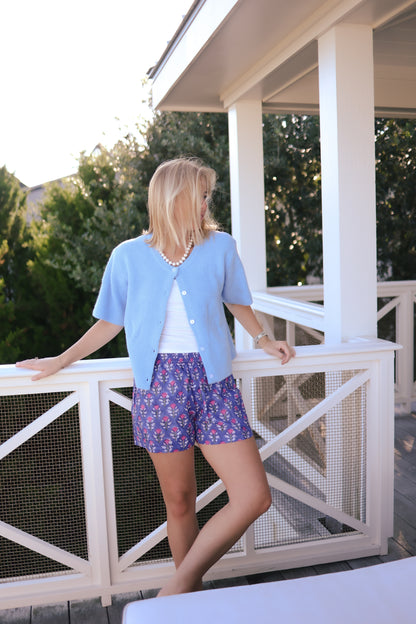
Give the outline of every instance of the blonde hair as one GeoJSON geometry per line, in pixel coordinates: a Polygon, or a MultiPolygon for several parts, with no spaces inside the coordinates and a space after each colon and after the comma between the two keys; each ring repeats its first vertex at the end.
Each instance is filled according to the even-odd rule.
{"type": "Polygon", "coordinates": [[[150,181],[148,193],[149,231],[151,235],[148,244],[162,251],[166,248],[167,244],[172,242],[181,247],[186,247],[191,235],[195,245],[199,244],[213,231],[218,229],[218,225],[211,216],[208,207],[201,220],[201,209],[205,193],[207,203],[214,189],[216,181],[216,174],[214,170],[204,165],[199,159],[189,158],[178,158],[163,163],[157,168],[150,181]],[[182,214],[180,219],[174,213],[181,201],[182,214]]]}

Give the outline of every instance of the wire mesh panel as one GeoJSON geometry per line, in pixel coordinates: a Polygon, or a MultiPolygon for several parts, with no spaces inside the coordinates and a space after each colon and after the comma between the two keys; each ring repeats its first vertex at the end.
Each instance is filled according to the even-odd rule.
{"type": "Polygon", "coordinates": [[[259,448],[269,446],[272,450],[264,454],[264,464],[271,486],[273,503],[269,511],[255,523],[255,548],[273,547],[313,540],[321,540],[350,534],[357,531],[354,519],[364,524],[366,520],[366,466],[367,390],[365,382],[316,418],[307,418],[319,409],[320,403],[333,395],[348,382],[353,380],[360,371],[334,372],[256,378],[252,381],[251,408],[253,416],[253,427],[258,437],[259,448]],[[284,435],[286,439],[279,445],[279,438],[284,435]]]}
{"type": "MultiPolygon", "coordinates": [[[[66,409],[63,402],[62,415],[50,419],[45,426],[40,425],[10,452],[5,453],[0,463],[0,498],[1,502],[0,519],[7,525],[83,559],[88,560],[87,539],[86,535],[83,479],[78,404],[66,409]]],[[[62,392],[0,397],[0,443],[8,441],[25,427],[39,421],[54,407],[59,414],[59,405],[71,394],[62,392]]],[[[4,537],[0,537],[0,582],[69,572],[71,568],[4,537]]]]}

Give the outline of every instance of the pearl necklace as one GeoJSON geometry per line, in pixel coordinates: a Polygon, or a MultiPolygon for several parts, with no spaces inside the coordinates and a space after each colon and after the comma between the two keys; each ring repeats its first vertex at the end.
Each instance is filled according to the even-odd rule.
{"type": "Polygon", "coordinates": [[[163,260],[171,266],[173,267],[177,267],[181,265],[187,258],[191,250],[193,244],[193,240],[192,237],[191,237],[183,255],[179,261],[175,262],[169,260],[163,252],[159,250],[159,252],[163,260]]]}

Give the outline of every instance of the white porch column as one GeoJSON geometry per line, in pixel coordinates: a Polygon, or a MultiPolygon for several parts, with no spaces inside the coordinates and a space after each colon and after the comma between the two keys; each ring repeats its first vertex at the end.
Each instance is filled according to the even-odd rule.
{"type": "MultiPolygon", "coordinates": [[[[229,127],[230,175],[232,220],[232,233],[237,242],[239,252],[245,268],[250,288],[254,290],[267,288],[266,264],[264,197],[263,143],[262,132],[262,102],[258,100],[243,100],[235,103],[228,111],[229,127]]],[[[238,323],[236,323],[236,349],[248,349],[252,347],[251,339],[238,323]]]]}
{"type": "Polygon", "coordinates": [[[325,337],[327,343],[337,343],[359,336],[377,336],[377,302],[375,182],[374,111],[373,43],[371,26],[344,24],[333,28],[319,39],[319,85],[321,140],[324,282],[325,314],[325,337]]]}

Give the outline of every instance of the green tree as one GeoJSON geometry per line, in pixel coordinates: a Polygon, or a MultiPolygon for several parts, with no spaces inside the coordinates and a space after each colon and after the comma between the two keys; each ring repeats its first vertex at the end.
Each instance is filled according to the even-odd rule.
{"type": "Polygon", "coordinates": [[[21,190],[18,180],[3,166],[0,170],[0,362],[12,362],[23,353],[27,333],[26,328],[28,309],[28,303],[31,297],[31,290],[26,267],[31,255],[30,244],[30,237],[26,223],[26,194],[21,190]]]}
{"type": "MultiPolygon", "coordinates": [[[[269,116],[264,116],[264,140],[268,277],[268,285],[281,285],[303,283],[310,277],[322,278],[321,172],[320,163],[319,118],[310,116],[269,116]]],[[[403,280],[416,279],[416,230],[415,223],[416,195],[416,124],[414,120],[398,119],[375,119],[376,180],[378,275],[380,279],[403,280]]]]}
{"type": "Polygon", "coordinates": [[[19,357],[21,350],[20,344],[24,337],[24,333],[22,329],[17,328],[16,321],[15,306],[13,302],[6,299],[5,292],[5,286],[4,279],[0,279],[0,363],[8,363],[16,361],[19,357]]]}
{"type": "Polygon", "coordinates": [[[143,133],[145,148],[136,163],[138,170],[138,177],[143,188],[147,189],[150,179],[158,165],[163,161],[182,156],[200,158],[217,172],[218,181],[211,208],[214,215],[225,231],[231,232],[231,220],[229,178],[228,118],[225,113],[162,112],[156,114],[143,133]]]}
{"type": "MultiPolygon", "coordinates": [[[[133,165],[140,150],[135,139],[129,135],[115,145],[111,152],[100,147],[90,156],[80,154],[78,175],[61,185],[53,183],[48,190],[41,209],[41,220],[33,224],[34,236],[35,260],[30,264],[31,275],[38,291],[45,338],[38,348],[39,355],[60,351],[79,338],[94,321],[91,314],[100,285],[103,270],[113,248],[122,241],[140,234],[147,225],[145,192],[137,183],[136,170],[133,165]]],[[[95,356],[118,356],[126,353],[123,335],[105,347],[95,356]]]]}
{"type": "MultiPolygon", "coordinates": [[[[95,296],[98,291],[104,267],[113,248],[123,240],[137,236],[147,225],[147,217],[145,191],[136,184],[136,173],[132,165],[135,153],[130,154],[133,160],[126,162],[126,150],[130,153],[130,145],[123,141],[118,143],[111,152],[103,150],[92,156],[81,155],[77,176],[64,186],[52,185],[47,195],[42,208],[43,225],[39,233],[47,242],[46,252],[43,256],[44,263],[62,271],[86,294],[95,296]]],[[[133,140],[129,136],[128,143],[133,140]]]]}
{"type": "Polygon", "coordinates": [[[26,196],[22,191],[16,178],[3,166],[0,170],[0,274],[4,284],[4,294],[7,300],[16,303],[18,287],[27,258],[26,209],[26,196]]]}
{"type": "Polygon", "coordinates": [[[416,279],[416,173],[416,120],[396,119],[376,119],[376,174],[378,271],[381,279],[402,280],[412,280],[416,279]]]}
{"type": "Polygon", "coordinates": [[[309,276],[322,278],[322,241],[320,152],[319,133],[319,120],[316,116],[277,115],[264,115],[264,157],[265,179],[267,267],[269,286],[304,284],[309,276]]]}

